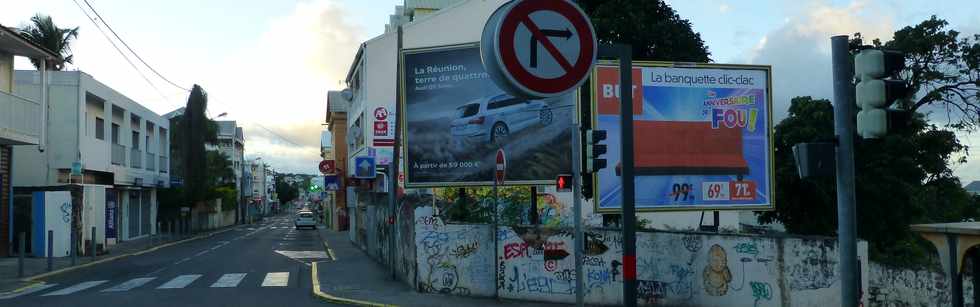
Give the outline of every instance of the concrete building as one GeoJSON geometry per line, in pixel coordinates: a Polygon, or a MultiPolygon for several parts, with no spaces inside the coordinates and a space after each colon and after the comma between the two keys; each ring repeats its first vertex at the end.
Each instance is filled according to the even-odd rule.
{"type": "MultiPolygon", "coordinates": [[[[244,164],[244,133],[242,128],[237,125],[236,121],[216,121],[218,128],[218,143],[213,146],[209,144],[207,150],[216,150],[222,153],[232,162],[232,166],[235,176],[233,180],[238,193],[238,199],[242,200],[244,196],[243,182],[244,164]]],[[[241,214],[240,210],[236,210],[236,219],[241,219],[241,214]]]]}
{"type": "MultiPolygon", "coordinates": [[[[0,25],[0,257],[10,255],[19,243],[16,233],[29,230],[24,227],[14,227],[12,211],[13,204],[12,187],[14,158],[13,154],[14,148],[24,148],[36,151],[44,147],[46,135],[43,124],[47,105],[46,94],[39,91],[47,86],[40,86],[33,99],[17,94],[14,79],[14,57],[25,57],[37,60],[45,64],[49,61],[60,61],[60,56],[23,38],[13,29],[0,25]]],[[[46,85],[48,77],[43,68],[39,72],[39,82],[46,85]]]]}
{"type": "Polygon", "coordinates": [[[255,218],[256,217],[263,216],[268,213],[269,197],[267,179],[269,172],[268,166],[259,158],[250,162],[248,166],[250,170],[251,178],[251,194],[252,198],[249,204],[248,209],[249,217],[255,218]]]}
{"type": "MultiPolygon", "coordinates": [[[[81,71],[49,72],[49,82],[46,87],[50,100],[45,128],[49,136],[41,145],[46,149],[42,152],[30,147],[14,148],[14,181],[15,193],[29,201],[32,192],[56,189],[70,190],[72,194],[72,228],[81,233],[82,244],[110,245],[119,240],[130,240],[156,233],[157,212],[158,208],[157,189],[169,187],[169,121],[81,71]],[[97,228],[93,241],[91,227],[97,228]]],[[[36,100],[42,86],[40,75],[37,71],[17,71],[15,75],[15,94],[36,100]]],[[[29,205],[14,210],[29,210],[29,205]]]]}
{"type": "Polygon", "coordinates": [[[333,193],[330,206],[331,210],[329,224],[333,230],[346,230],[348,225],[347,196],[345,185],[348,149],[347,142],[347,111],[349,103],[348,95],[340,91],[329,91],[328,94],[325,121],[327,125],[327,130],[331,135],[329,148],[331,149],[329,153],[321,150],[321,153],[325,159],[331,159],[335,160],[338,176],[339,189],[333,193]]]}

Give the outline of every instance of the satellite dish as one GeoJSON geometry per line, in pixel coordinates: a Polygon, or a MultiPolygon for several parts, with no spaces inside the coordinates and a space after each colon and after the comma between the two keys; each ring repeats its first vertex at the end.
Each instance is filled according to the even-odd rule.
{"type": "Polygon", "coordinates": [[[352,100],[353,96],[353,95],[352,91],[348,88],[345,88],[345,89],[341,91],[341,94],[344,99],[349,101],[352,100]]]}

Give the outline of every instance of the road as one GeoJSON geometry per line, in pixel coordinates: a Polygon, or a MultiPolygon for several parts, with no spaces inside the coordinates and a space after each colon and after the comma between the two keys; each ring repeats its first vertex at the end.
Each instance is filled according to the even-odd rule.
{"type": "Polygon", "coordinates": [[[275,217],[264,223],[239,227],[210,237],[163,248],[153,252],[124,258],[45,278],[42,286],[32,288],[16,297],[0,298],[0,305],[7,306],[272,306],[329,306],[312,295],[311,271],[310,262],[329,260],[315,230],[295,230],[289,217],[275,217]]]}

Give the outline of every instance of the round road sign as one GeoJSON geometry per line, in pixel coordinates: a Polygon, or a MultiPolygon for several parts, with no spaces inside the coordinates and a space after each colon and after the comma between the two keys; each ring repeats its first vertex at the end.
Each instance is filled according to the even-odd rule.
{"type": "Polygon", "coordinates": [[[593,28],[589,19],[577,5],[567,0],[523,0],[510,2],[497,9],[489,19],[484,29],[481,41],[481,57],[486,70],[498,86],[514,96],[537,98],[560,96],[579,87],[588,76],[595,62],[597,51],[597,44],[593,28]]]}
{"type": "Polygon", "coordinates": [[[319,164],[319,170],[320,170],[322,174],[326,175],[328,174],[332,174],[336,171],[335,167],[335,160],[322,160],[319,164]]]}

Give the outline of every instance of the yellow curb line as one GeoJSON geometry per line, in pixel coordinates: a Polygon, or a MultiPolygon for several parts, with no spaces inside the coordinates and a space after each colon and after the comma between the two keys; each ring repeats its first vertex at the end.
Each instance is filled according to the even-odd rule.
{"type": "Polygon", "coordinates": [[[334,303],[356,306],[377,307],[397,307],[397,305],[393,305],[371,302],[338,297],[326,293],[321,290],[317,272],[318,262],[314,262],[312,268],[313,294],[324,300],[334,303]]]}
{"type": "Polygon", "coordinates": [[[327,243],[325,242],[327,241],[322,241],[323,245],[329,256],[332,261],[336,261],[337,259],[332,249],[329,248],[327,243]]]}
{"type": "Polygon", "coordinates": [[[40,281],[27,281],[30,282],[26,285],[8,292],[5,292],[8,294],[21,292],[33,287],[44,284],[44,282],[40,281]]]}
{"type": "Polygon", "coordinates": [[[22,279],[22,281],[35,282],[39,279],[52,276],[95,265],[120,259],[131,256],[140,255],[158,250],[167,247],[212,236],[229,231],[238,227],[232,227],[227,229],[222,230],[177,241],[168,243],[144,250],[110,257],[87,263],[52,271],[22,279]]]}

